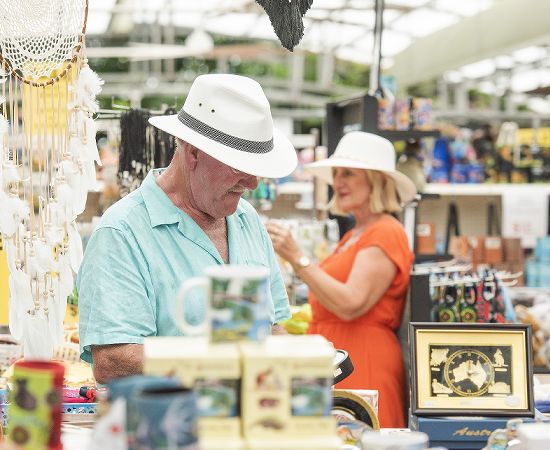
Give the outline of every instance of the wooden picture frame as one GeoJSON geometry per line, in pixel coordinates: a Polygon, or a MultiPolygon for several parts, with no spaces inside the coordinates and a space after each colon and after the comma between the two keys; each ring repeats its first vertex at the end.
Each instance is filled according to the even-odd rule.
{"type": "Polygon", "coordinates": [[[443,416],[501,416],[534,417],[532,345],[531,326],[524,324],[506,324],[420,323],[410,322],[409,327],[409,335],[411,366],[411,413],[418,416],[434,415],[443,416]]]}

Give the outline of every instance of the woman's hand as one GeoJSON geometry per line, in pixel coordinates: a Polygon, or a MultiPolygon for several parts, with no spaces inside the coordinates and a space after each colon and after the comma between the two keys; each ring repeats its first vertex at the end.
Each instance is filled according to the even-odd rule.
{"type": "Polygon", "coordinates": [[[293,237],[289,229],[274,222],[267,222],[266,227],[267,231],[272,241],[274,249],[277,254],[294,266],[298,264],[298,262],[303,253],[293,237]]]}

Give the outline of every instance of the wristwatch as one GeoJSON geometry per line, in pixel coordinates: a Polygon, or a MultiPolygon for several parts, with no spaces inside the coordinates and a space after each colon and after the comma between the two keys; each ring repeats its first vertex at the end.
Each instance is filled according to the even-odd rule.
{"type": "Polygon", "coordinates": [[[302,255],[298,260],[294,268],[296,272],[311,265],[311,261],[309,257],[305,255],[302,255]]]}

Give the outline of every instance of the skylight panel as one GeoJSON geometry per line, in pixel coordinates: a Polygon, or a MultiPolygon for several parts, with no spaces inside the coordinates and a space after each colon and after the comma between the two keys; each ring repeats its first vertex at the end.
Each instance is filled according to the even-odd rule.
{"type": "Polygon", "coordinates": [[[519,50],[513,52],[512,55],[515,60],[520,63],[531,63],[539,60],[544,58],[545,54],[545,50],[540,47],[532,46],[530,47],[526,47],[519,50]]]}
{"type": "Polygon", "coordinates": [[[440,12],[426,8],[422,8],[403,15],[391,24],[392,29],[399,31],[406,32],[416,37],[426,36],[455,23],[458,21],[458,17],[452,14],[440,12]]]}
{"type": "Polygon", "coordinates": [[[436,0],[434,4],[435,9],[454,13],[461,16],[472,16],[481,12],[482,11],[487,9],[492,6],[494,0],[436,0]]]}
{"type": "Polygon", "coordinates": [[[371,29],[374,27],[375,15],[374,10],[361,10],[343,9],[345,10],[337,11],[333,12],[330,17],[335,20],[349,23],[354,24],[362,25],[371,29]]]}
{"type": "Polygon", "coordinates": [[[493,59],[487,59],[463,66],[461,69],[462,74],[467,78],[473,79],[480,78],[490,75],[494,73],[496,68],[495,63],[493,59]]]}
{"type": "Polygon", "coordinates": [[[386,30],[382,37],[382,56],[393,56],[399,53],[409,46],[412,41],[410,37],[402,33],[390,30],[386,30]]]}

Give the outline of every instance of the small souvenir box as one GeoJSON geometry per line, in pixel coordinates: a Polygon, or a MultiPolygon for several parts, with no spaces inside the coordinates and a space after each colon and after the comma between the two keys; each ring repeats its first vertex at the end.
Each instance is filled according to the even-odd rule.
{"type": "Polygon", "coordinates": [[[410,106],[410,98],[404,98],[402,99],[396,99],[395,104],[395,126],[396,130],[409,130],[410,128],[411,117],[410,106]]]}
{"type": "Polygon", "coordinates": [[[339,450],[342,446],[342,441],[335,436],[333,437],[326,437],[302,439],[267,439],[263,440],[259,439],[247,440],[247,450],[303,450],[307,449],[318,450],[339,450]]]}
{"type": "Polygon", "coordinates": [[[144,373],[150,375],[174,376],[180,379],[184,386],[195,390],[197,396],[199,437],[221,437],[236,438],[240,437],[240,387],[241,367],[240,354],[237,344],[229,343],[208,345],[207,341],[203,338],[177,337],[153,337],[145,339],[144,348],[145,361],[144,366],[144,373]]]}
{"type": "Polygon", "coordinates": [[[243,436],[248,439],[268,439],[272,437],[296,439],[312,436],[336,436],[335,421],[331,415],[332,399],[333,362],[335,351],[331,344],[318,334],[305,336],[270,336],[264,344],[240,343],[243,359],[242,408],[243,436]]]}
{"type": "Polygon", "coordinates": [[[421,98],[412,98],[412,111],[414,127],[417,130],[432,130],[434,126],[433,122],[432,113],[432,103],[431,99],[421,98]]]}
{"type": "Polygon", "coordinates": [[[378,101],[378,128],[382,130],[391,130],[395,129],[395,117],[393,103],[392,101],[386,98],[379,98],[378,101]]]}
{"type": "Polygon", "coordinates": [[[200,450],[247,450],[245,443],[242,439],[232,438],[233,439],[223,438],[201,438],[199,441],[200,446],[200,450]]]}

